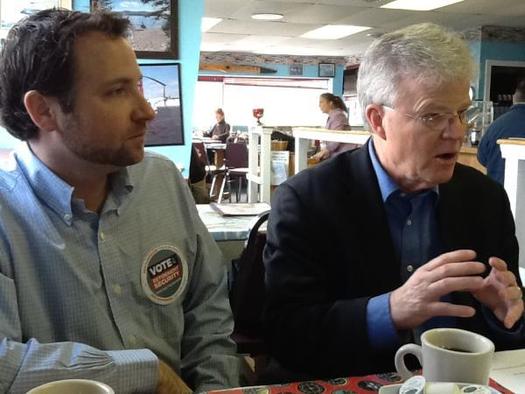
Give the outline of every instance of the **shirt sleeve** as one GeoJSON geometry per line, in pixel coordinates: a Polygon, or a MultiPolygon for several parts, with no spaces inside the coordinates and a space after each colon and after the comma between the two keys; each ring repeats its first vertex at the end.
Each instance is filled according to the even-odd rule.
{"type": "Polygon", "coordinates": [[[184,302],[184,313],[185,327],[181,347],[182,358],[181,363],[182,375],[187,383],[195,392],[199,392],[240,386],[239,380],[240,360],[236,353],[236,346],[230,337],[233,331],[233,319],[228,297],[227,282],[227,267],[223,259],[222,254],[215,242],[200,219],[194,204],[189,204],[189,189],[185,188],[184,200],[191,211],[196,233],[197,248],[188,290],[184,302]]]}
{"type": "Polygon", "coordinates": [[[19,320],[15,284],[12,279],[0,274],[0,392],[19,393],[24,393],[35,387],[53,380],[70,379],[92,379],[106,383],[119,393],[149,393],[154,392],[158,378],[158,359],[151,351],[144,349],[112,351],[103,351],[84,344],[71,342],[51,343],[40,343],[33,338],[22,344],[21,337],[21,324],[19,320]]]}
{"type": "Polygon", "coordinates": [[[400,340],[396,329],[392,321],[390,310],[390,293],[387,293],[371,298],[368,303],[367,308],[367,324],[369,340],[373,349],[378,350],[392,348],[400,343],[400,340]]]}
{"type": "Polygon", "coordinates": [[[326,126],[327,129],[336,130],[349,130],[350,128],[349,129],[348,119],[344,111],[340,110],[340,111],[333,110],[329,115],[326,126]]]}
{"type": "Polygon", "coordinates": [[[483,317],[487,324],[488,328],[493,334],[494,338],[496,338],[498,342],[500,341],[505,343],[512,344],[517,346],[523,344],[523,339],[525,335],[525,317],[523,316],[519,319],[511,329],[507,329],[488,308],[481,304],[481,309],[483,317]]]}

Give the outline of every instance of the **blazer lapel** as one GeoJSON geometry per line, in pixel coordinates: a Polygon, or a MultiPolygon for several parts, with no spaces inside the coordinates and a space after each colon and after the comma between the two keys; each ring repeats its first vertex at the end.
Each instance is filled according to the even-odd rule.
{"type": "Polygon", "coordinates": [[[369,140],[364,146],[348,156],[351,160],[347,168],[350,168],[350,174],[346,178],[350,183],[349,188],[352,194],[350,201],[355,204],[352,208],[357,210],[358,223],[363,227],[359,230],[360,244],[364,246],[364,262],[368,265],[367,269],[372,272],[377,281],[378,289],[387,290],[394,289],[401,283],[400,272],[400,264],[396,256],[376,175],[371,162],[368,149],[369,140]]]}
{"type": "MultiPolygon", "coordinates": [[[[439,186],[438,219],[438,223],[440,230],[441,240],[443,248],[443,252],[447,252],[462,249],[467,249],[472,248],[470,232],[468,228],[469,219],[465,207],[460,198],[461,193],[462,183],[455,170],[452,179],[448,182],[439,186]]],[[[455,292],[451,294],[453,303],[458,304],[474,306],[474,301],[472,297],[469,293],[461,292],[455,292]]]]}
{"type": "Polygon", "coordinates": [[[437,218],[440,231],[441,239],[444,251],[450,251],[469,247],[469,243],[468,218],[465,211],[465,207],[459,197],[460,195],[461,182],[458,180],[455,172],[452,179],[448,182],[439,186],[439,196],[437,214],[437,218]]]}

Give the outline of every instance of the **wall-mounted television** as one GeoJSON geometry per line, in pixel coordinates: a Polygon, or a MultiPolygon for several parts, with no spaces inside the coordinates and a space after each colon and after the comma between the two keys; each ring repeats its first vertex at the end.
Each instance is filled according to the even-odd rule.
{"type": "Polygon", "coordinates": [[[144,96],[154,109],[156,114],[155,119],[149,123],[148,130],[145,141],[145,146],[184,145],[184,139],[182,109],[182,98],[180,84],[180,64],[176,63],[143,63],[139,65],[143,76],[142,85],[144,96]]]}

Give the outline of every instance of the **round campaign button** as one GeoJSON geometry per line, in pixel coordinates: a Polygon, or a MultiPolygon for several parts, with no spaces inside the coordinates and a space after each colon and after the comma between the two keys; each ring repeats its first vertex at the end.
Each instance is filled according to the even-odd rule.
{"type": "Polygon", "coordinates": [[[169,245],[163,245],[153,249],[148,253],[143,262],[141,272],[141,279],[143,290],[150,300],[161,305],[166,305],[175,301],[185,289],[188,278],[188,266],[182,254],[176,247],[169,245]]]}

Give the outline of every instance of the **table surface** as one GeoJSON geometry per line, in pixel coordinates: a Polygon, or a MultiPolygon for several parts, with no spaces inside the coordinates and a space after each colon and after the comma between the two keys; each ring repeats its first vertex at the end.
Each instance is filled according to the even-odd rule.
{"type": "MultiPolygon", "coordinates": [[[[362,377],[334,378],[336,379],[299,382],[265,386],[244,387],[224,390],[211,391],[207,393],[222,394],[322,394],[366,394],[377,393],[382,386],[398,384],[402,381],[401,377],[395,373],[386,373],[384,374],[370,375],[362,377]]],[[[489,385],[503,394],[514,394],[495,382],[491,380],[489,385]]]]}
{"type": "Polygon", "coordinates": [[[222,216],[217,212],[211,208],[210,204],[197,204],[197,208],[200,217],[215,241],[247,240],[248,232],[251,223],[256,216],[222,216]]]}

